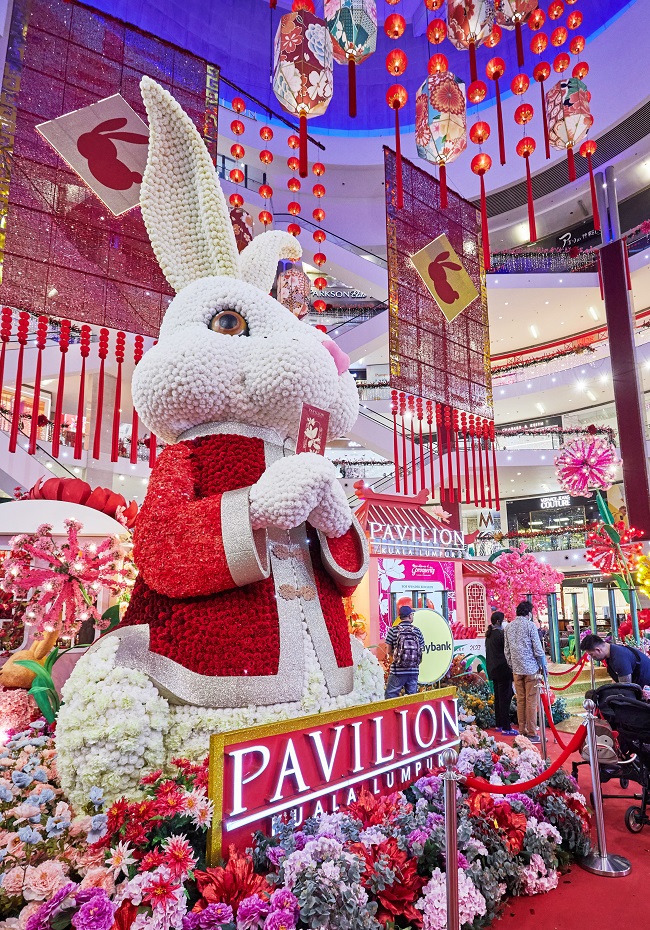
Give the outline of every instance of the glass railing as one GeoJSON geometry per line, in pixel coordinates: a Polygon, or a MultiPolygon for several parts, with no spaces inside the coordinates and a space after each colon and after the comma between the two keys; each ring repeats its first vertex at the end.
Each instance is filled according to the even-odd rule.
{"type": "Polygon", "coordinates": [[[584,549],[586,533],[582,532],[568,532],[550,536],[532,537],[526,534],[513,537],[505,537],[500,540],[489,537],[476,539],[472,545],[477,557],[486,559],[495,552],[508,548],[515,548],[525,544],[527,551],[538,553],[566,551],[584,549]]]}
{"type": "MultiPolygon", "coordinates": [[[[572,254],[569,248],[554,248],[544,249],[532,247],[494,253],[491,258],[491,273],[506,274],[549,273],[569,273],[580,272],[595,273],[597,269],[596,251],[593,246],[572,254]]],[[[631,256],[650,248],[650,234],[642,228],[627,234],[628,251],[631,256]]]]}
{"type": "MultiPolygon", "coordinates": [[[[62,477],[77,477],[73,472],[64,465],[57,459],[52,456],[50,452],[37,441],[34,457],[37,461],[50,471],[53,476],[62,477]]],[[[18,438],[18,445],[27,452],[29,441],[29,421],[27,421],[27,426],[23,423],[19,423],[18,438]]],[[[11,418],[4,413],[0,411],[0,430],[9,434],[11,427],[11,418]]]]}

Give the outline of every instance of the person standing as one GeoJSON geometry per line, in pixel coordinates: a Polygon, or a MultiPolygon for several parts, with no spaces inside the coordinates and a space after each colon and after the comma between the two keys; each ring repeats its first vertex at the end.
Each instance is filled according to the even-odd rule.
{"type": "Polygon", "coordinates": [[[546,667],[546,659],[541,643],[538,630],[532,618],[533,607],[531,602],[523,601],[516,607],[516,618],[506,627],[504,649],[506,660],[513,673],[517,705],[519,732],[535,743],[541,742],[537,732],[537,711],[538,707],[537,674],[546,667]]]}
{"type": "Polygon", "coordinates": [[[496,729],[506,735],[517,735],[517,731],[511,728],[510,719],[510,707],[513,690],[513,676],[505,656],[505,635],[503,627],[504,615],[502,611],[494,611],[491,616],[491,625],[486,632],[486,665],[488,677],[493,684],[496,725],[496,729]]]}
{"type": "Polygon", "coordinates": [[[385,693],[385,699],[396,697],[404,690],[407,695],[417,693],[418,685],[419,668],[424,650],[424,638],[420,629],[414,626],[412,620],[414,611],[412,607],[406,605],[399,608],[400,625],[391,627],[386,636],[386,644],[391,665],[385,693]]]}

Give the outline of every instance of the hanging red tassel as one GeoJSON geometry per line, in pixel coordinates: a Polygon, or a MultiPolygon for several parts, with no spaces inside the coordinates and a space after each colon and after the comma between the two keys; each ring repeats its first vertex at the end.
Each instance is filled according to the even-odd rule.
{"type": "Polygon", "coordinates": [[[42,352],[46,345],[49,323],[49,317],[42,315],[38,318],[36,339],[37,351],[36,370],[34,382],[34,389],[32,405],[32,413],[28,451],[30,455],[34,455],[36,451],[40,398],[40,394],[42,371],[42,352]]]}
{"type": "Polygon", "coordinates": [[[349,116],[353,118],[357,117],[357,105],[356,82],[356,62],[351,56],[348,60],[348,74],[349,106],[349,116]]]}
{"type": "Polygon", "coordinates": [[[533,78],[540,84],[541,102],[541,109],[543,125],[543,131],[545,147],[545,156],[547,160],[550,159],[550,142],[544,82],[547,80],[551,73],[551,67],[549,63],[543,61],[534,66],[533,73],[533,78]]]}
{"type": "MultiPolygon", "coordinates": [[[[139,420],[137,410],[133,404],[132,417],[131,444],[130,453],[130,460],[131,464],[137,464],[138,458],[138,440],[139,420]]],[[[144,338],[140,335],[136,335],[134,341],[134,366],[136,368],[143,355],[144,338]]]]}
{"type": "Polygon", "coordinates": [[[447,186],[446,171],[446,167],[445,163],[440,163],[439,166],[440,192],[440,205],[441,209],[447,209],[448,205],[447,186]]]}
{"type": "Polygon", "coordinates": [[[492,508],[492,488],[490,462],[489,433],[489,426],[487,420],[483,420],[482,426],[482,430],[484,441],[485,463],[486,471],[486,481],[488,496],[488,505],[491,510],[492,508]]]}
{"type": "Polygon", "coordinates": [[[101,436],[103,409],[105,374],[105,361],[108,354],[109,330],[106,328],[101,328],[99,333],[98,354],[100,361],[98,380],[98,387],[93,447],[92,455],[95,460],[100,458],[101,444],[101,436]]]}
{"type": "Polygon", "coordinates": [[[589,173],[592,208],[594,227],[595,231],[600,231],[601,227],[596,188],[596,184],[593,170],[592,157],[596,150],[596,142],[593,140],[587,140],[580,145],[579,154],[587,159],[589,173]]]}
{"type": "Polygon", "coordinates": [[[440,501],[446,500],[446,493],[444,469],[444,455],[443,446],[442,423],[442,405],[436,402],[437,447],[440,477],[440,501]]]}
{"type": "Polygon", "coordinates": [[[462,502],[462,485],[460,461],[459,423],[459,415],[457,409],[452,409],[452,426],[456,458],[457,501],[462,502]]]}
{"type": "Polygon", "coordinates": [[[463,438],[464,459],[465,481],[465,494],[464,499],[465,503],[470,503],[470,488],[469,465],[467,439],[467,414],[463,411],[461,414],[461,430],[463,438]]]}
{"type": "Polygon", "coordinates": [[[493,465],[494,487],[495,509],[500,509],[500,496],[498,474],[497,466],[496,445],[495,426],[494,421],[490,421],[490,438],[492,445],[492,459],[493,465]]]}
{"type": "Polygon", "coordinates": [[[20,346],[18,355],[14,396],[13,412],[10,430],[9,453],[15,453],[16,450],[22,404],[21,399],[24,356],[24,351],[27,340],[30,321],[30,314],[26,311],[21,311],[18,318],[17,337],[20,346]]]}
{"type": "Polygon", "coordinates": [[[600,253],[599,249],[596,253],[597,259],[597,270],[599,283],[600,295],[601,300],[604,300],[604,290],[602,274],[601,261],[600,253]]]}
{"type": "Polygon", "coordinates": [[[403,178],[402,167],[401,146],[399,116],[399,109],[395,108],[395,136],[396,158],[396,207],[401,210],[404,204],[403,193],[403,178]]]}
{"type": "Polygon", "coordinates": [[[477,80],[477,69],[476,46],[474,41],[470,41],[468,46],[470,66],[470,78],[472,84],[477,80]]]}
{"type": "Polygon", "coordinates": [[[299,174],[302,179],[308,177],[308,149],[307,126],[307,117],[302,113],[299,118],[299,174]]]}
{"type": "Polygon", "coordinates": [[[277,0],[269,0],[269,6],[271,10],[276,9],[277,5],[277,0]]]}
{"type": "Polygon", "coordinates": [[[535,141],[532,137],[526,136],[519,141],[516,148],[517,154],[525,159],[526,165],[526,171],[528,204],[529,238],[531,243],[537,240],[537,236],[534,207],[534,201],[532,185],[532,179],[529,160],[531,154],[535,151],[536,145],[535,141]]]}
{"type": "Polygon", "coordinates": [[[577,176],[576,173],[575,158],[573,150],[571,146],[567,148],[568,170],[568,176],[570,182],[576,181],[577,176]]]}
{"type": "Polygon", "coordinates": [[[73,455],[74,459],[81,459],[83,447],[83,423],[85,407],[85,380],[86,360],[90,351],[90,341],[91,331],[89,326],[84,325],[81,327],[80,344],[80,351],[82,362],[80,376],[80,383],[78,399],[75,441],[73,455]]]}
{"type": "Polygon", "coordinates": [[[416,461],[415,438],[415,398],[411,395],[408,396],[408,408],[410,424],[411,463],[411,484],[413,496],[417,493],[417,474],[416,461]]]}
{"type": "Polygon", "coordinates": [[[419,396],[416,401],[416,407],[419,426],[419,448],[418,452],[419,456],[420,474],[420,490],[424,489],[426,485],[424,456],[423,439],[423,400],[419,396]]]}
{"type": "Polygon", "coordinates": [[[427,399],[426,404],[426,417],[429,434],[429,461],[431,488],[431,496],[434,501],[435,499],[435,484],[434,463],[433,440],[433,405],[431,401],[427,399]]]}
{"type": "Polygon", "coordinates": [[[476,433],[478,445],[479,473],[481,507],[485,508],[486,504],[485,483],[484,476],[483,453],[482,443],[483,433],[483,426],[481,418],[477,416],[476,419],[476,433]]]}
{"type": "Polygon", "coordinates": [[[395,390],[391,390],[391,413],[393,420],[393,449],[394,459],[395,481],[395,489],[396,493],[400,494],[400,476],[399,449],[397,425],[398,397],[398,392],[395,390]]]}
{"type": "Polygon", "coordinates": [[[451,503],[455,502],[455,494],[453,470],[451,420],[451,408],[445,405],[444,410],[444,420],[447,449],[448,483],[449,495],[449,500],[451,503]]]}
{"type": "Polygon", "coordinates": [[[480,182],[481,218],[481,233],[484,269],[486,272],[490,271],[491,265],[486,195],[484,178],[485,174],[492,166],[492,159],[487,153],[481,152],[472,158],[471,165],[472,171],[479,176],[480,182]]]}
{"type": "Polygon", "coordinates": [[[408,464],[406,438],[406,394],[403,392],[399,392],[399,414],[401,418],[402,440],[402,460],[403,494],[408,495],[408,464]]]}
{"type": "Polygon", "coordinates": [[[124,332],[118,331],[116,338],[115,355],[117,365],[117,369],[113,415],[111,454],[111,462],[118,462],[121,396],[122,366],[124,359],[125,340],[126,336],[124,332]]]}
{"type": "Polygon", "coordinates": [[[157,445],[157,439],[154,433],[150,433],[149,441],[149,468],[153,469],[156,461],[157,445]]]}
{"type": "Polygon", "coordinates": [[[10,341],[13,316],[12,308],[7,307],[3,307],[1,312],[0,321],[0,340],[1,344],[0,349],[0,399],[2,398],[4,379],[4,375],[6,352],[6,344],[10,341]]]}
{"type": "Polygon", "coordinates": [[[515,21],[515,32],[518,68],[523,69],[525,63],[521,22],[518,20],[515,21]]]}
{"type": "Polygon", "coordinates": [[[478,506],[478,494],[477,471],[476,459],[475,438],[476,429],[475,418],[474,414],[469,414],[469,429],[471,440],[472,462],[474,501],[475,506],[478,506]]]}
{"type": "Polygon", "coordinates": [[[629,254],[628,249],[627,240],[624,236],[623,241],[623,247],[625,266],[626,274],[627,288],[630,292],[632,289],[632,285],[630,268],[629,263],[629,254]]]}
{"type": "Polygon", "coordinates": [[[61,354],[54,419],[52,441],[52,454],[56,459],[59,455],[60,449],[60,436],[62,421],[62,415],[65,384],[65,378],[66,356],[68,350],[71,325],[70,321],[66,319],[62,319],[60,323],[59,332],[59,349],[61,354]]]}

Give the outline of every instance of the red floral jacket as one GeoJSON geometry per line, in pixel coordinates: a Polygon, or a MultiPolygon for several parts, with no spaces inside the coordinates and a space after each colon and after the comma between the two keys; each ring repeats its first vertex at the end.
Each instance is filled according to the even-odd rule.
{"type": "Polygon", "coordinates": [[[144,668],[169,698],[202,706],[233,707],[300,700],[304,683],[306,637],[310,638],[331,695],[348,693],[353,687],[351,644],[342,598],[354,589],[367,569],[366,541],[356,519],[345,537],[329,540],[305,523],[295,530],[252,531],[248,511],[248,491],[272,462],[284,454],[279,442],[266,439],[236,434],[212,434],[170,445],[159,456],[135,529],[134,554],[139,573],[126,615],[115,635],[120,636],[118,663],[144,668]]]}

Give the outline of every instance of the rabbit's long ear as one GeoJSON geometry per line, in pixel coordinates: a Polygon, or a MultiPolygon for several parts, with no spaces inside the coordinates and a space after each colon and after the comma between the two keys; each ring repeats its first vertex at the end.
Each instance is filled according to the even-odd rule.
{"type": "Polygon", "coordinates": [[[149,119],[150,135],[148,158],[141,189],[141,208],[148,234],[161,269],[172,287],[177,291],[199,278],[216,275],[239,277],[238,252],[226,202],[205,144],[191,121],[174,98],[151,78],[144,76],[139,84],[149,119]]]}
{"type": "Polygon", "coordinates": [[[254,285],[267,294],[272,288],[276,273],[278,260],[285,258],[294,261],[300,260],[302,253],[302,249],[296,238],[287,232],[276,230],[257,235],[244,249],[239,256],[240,264],[240,275],[241,279],[254,285]]]}

